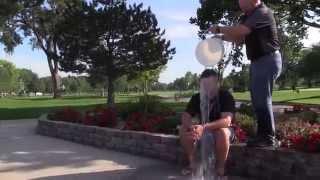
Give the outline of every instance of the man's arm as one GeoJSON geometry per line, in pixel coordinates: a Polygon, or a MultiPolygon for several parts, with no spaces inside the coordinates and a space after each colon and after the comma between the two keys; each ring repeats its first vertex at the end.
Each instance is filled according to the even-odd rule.
{"type": "Polygon", "coordinates": [[[233,117],[233,113],[229,112],[223,112],[221,113],[221,117],[220,119],[213,122],[208,123],[204,125],[204,129],[213,130],[224,128],[228,128],[231,124],[233,117]]]}
{"type": "Polygon", "coordinates": [[[225,27],[216,26],[209,28],[209,31],[213,33],[219,33],[223,34],[223,40],[236,43],[237,44],[241,44],[244,40],[246,35],[250,34],[251,33],[251,29],[244,25],[240,24],[236,26],[223,26],[225,27]]]}

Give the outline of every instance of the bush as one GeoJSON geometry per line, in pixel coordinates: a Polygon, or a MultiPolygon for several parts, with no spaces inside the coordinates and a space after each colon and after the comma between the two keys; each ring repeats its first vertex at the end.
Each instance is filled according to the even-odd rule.
{"type": "Polygon", "coordinates": [[[117,124],[117,112],[115,108],[111,108],[97,107],[93,110],[87,111],[85,117],[82,124],[91,125],[103,127],[115,127],[117,124]]]}
{"type": "Polygon", "coordinates": [[[316,123],[312,124],[303,120],[297,118],[295,119],[291,119],[287,121],[282,121],[278,123],[277,124],[277,136],[280,141],[281,141],[282,147],[291,148],[301,151],[310,152],[320,152],[320,125],[316,123]]]}
{"type": "Polygon", "coordinates": [[[174,97],[185,98],[189,98],[193,96],[195,92],[191,91],[187,91],[185,92],[179,92],[174,94],[174,97]]]}
{"type": "Polygon", "coordinates": [[[82,114],[74,109],[67,107],[66,108],[59,110],[56,111],[48,115],[48,118],[51,120],[58,121],[62,121],[76,123],[80,123],[82,120],[82,114]]]}
{"type": "Polygon", "coordinates": [[[242,143],[246,142],[247,138],[247,132],[241,128],[239,124],[233,124],[233,127],[235,131],[236,141],[235,143],[242,143]]]}
{"type": "Polygon", "coordinates": [[[242,103],[238,109],[237,112],[242,113],[240,114],[244,114],[252,117],[254,116],[253,108],[251,104],[249,103],[242,103]]]}
{"type": "Polygon", "coordinates": [[[318,114],[316,112],[310,111],[304,111],[300,113],[299,114],[299,118],[300,118],[313,124],[316,123],[320,123],[319,119],[318,118],[318,114]]]}
{"type": "Polygon", "coordinates": [[[244,130],[248,136],[255,136],[256,132],[256,124],[253,117],[246,114],[236,113],[235,116],[235,123],[233,124],[237,124],[240,128],[244,130]]]}
{"type": "Polygon", "coordinates": [[[129,115],[136,112],[140,112],[140,113],[148,115],[153,114],[161,115],[176,114],[172,110],[161,102],[161,97],[157,96],[146,95],[144,96],[139,97],[137,102],[131,102],[124,105],[120,114],[121,118],[124,119],[128,119],[129,115]]]}
{"type": "Polygon", "coordinates": [[[134,112],[132,113],[127,117],[125,125],[124,130],[128,130],[143,131],[152,132],[165,133],[174,132],[174,128],[175,129],[178,122],[175,118],[176,117],[176,113],[172,111],[163,111],[163,112],[155,114],[145,114],[141,112],[134,112]]]}
{"type": "Polygon", "coordinates": [[[159,113],[161,112],[163,107],[161,103],[161,99],[159,96],[143,95],[145,96],[140,96],[136,102],[131,102],[124,105],[122,112],[121,110],[121,115],[122,119],[127,119],[130,114],[136,112],[140,112],[146,114],[154,114],[159,113]]]}
{"type": "Polygon", "coordinates": [[[193,96],[195,92],[193,91],[188,91],[186,92],[179,92],[174,94],[174,97],[175,101],[180,101],[181,98],[191,98],[193,96]]]}
{"type": "Polygon", "coordinates": [[[304,111],[297,113],[293,112],[282,114],[278,117],[278,121],[285,121],[293,119],[299,119],[312,124],[316,123],[320,123],[320,117],[316,112],[309,110],[308,111],[304,111]]]}
{"type": "Polygon", "coordinates": [[[157,125],[156,124],[156,128],[155,131],[159,133],[170,134],[176,134],[177,136],[178,132],[177,127],[180,123],[180,117],[176,116],[168,116],[165,120],[161,122],[157,125]]]}
{"type": "Polygon", "coordinates": [[[143,113],[139,112],[135,112],[130,115],[126,121],[126,123],[124,129],[125,130],[143,131],[150,132],[154,132],[156,131],[156,127],[157,125],[165,120],[165,118],[161,116],[157,115],[144,115],[143,113]]]}
{"type": "Polygon", "coordinates": [[[146,95],[139,97],[137,106],[140,110],[140,112],[142,111],[144,113],[151,114],[160,113],[162,109],[161,100],[162,99],[158,96],[146,95]]]}

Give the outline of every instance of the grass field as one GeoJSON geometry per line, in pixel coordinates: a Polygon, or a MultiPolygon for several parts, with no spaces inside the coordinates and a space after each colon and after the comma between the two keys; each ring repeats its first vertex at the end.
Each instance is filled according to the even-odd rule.
{"type": "MultiPolygon", "coordinates": [[[[53,99],[50,97],[44,97],[22,98],[0,98],[0,120],[22,119],[33,118],[37,118],[42,114],[46,113],[66,107],[71,107],[81,111],[85,111],[98,105],[104,105],[107,99],[102,97],[86,96],[80,97],[64,97],[60,99],[53,99]]],[[[116,99],[117,106],[121,108],[124,104],[133,100],[138,96],[134,95],[118,95],[116,99]]],[[[179,111],[185,107],[185,103],[177,103],[171,102],[173,103],[167,103],[168,107],[171,107],[179,111]]]]}
{"type": "MultiPolygon", "coordinates": [[[[274,102],[285,103],[292,103],[311,104],[320,105],[320,89],[304,89],[300,90],[300,93],[293,92],[292,90],[274,91],[273,94],[273,100],[274,102]]],[[[250,100],[250,96],[249,92],[244,92],[246,93],[234,93],[235,98],[239,100],[250,100]]]]}
{"type": "MultiPolygon", "coordinates": [[[[101,105],[105,104],[106,100],[105,98],[92,96],[82,96],[78,97],[76,96],[72,97],[64,97],[60,99],[53,99],[50,97],[17,98],[0,98],[0,120],[20,119],[29,118],[35,118],[40,116],[41,114],[65,107],[71,107],[75,108],[79,110],[84,110],[89,109],[97,105],[101,105]]],[[[292,91],[274,91],[273,98],[274,102],[291,103],[295,103],[316,104],[320,105],[320,89],[307,89],[302,91],[301,89],[300,94],[295,93],[292,91]]],[[[116,102],[119,107],[128,102],[135,100],[139,94],[131,94],[129,95],[116,95],[116,102]]],[[[187,103],[183,102],[175,102],[172,98],[172,101],[166,101],[167,106],[171,107],[177,111],[182,111],[187,103]]],[[[235,98],[239,100],[250,100],[248,92],[244,93],[234,93],[235,98]]],[[[152,92],[151,94],[155,95],[159,95],[165,97],[173,97],[176,92],[152,92]]]]}

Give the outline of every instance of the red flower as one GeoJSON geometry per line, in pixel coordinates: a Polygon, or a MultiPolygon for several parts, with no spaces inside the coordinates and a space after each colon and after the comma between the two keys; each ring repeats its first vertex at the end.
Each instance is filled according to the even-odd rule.
{"type": "Polygon", "coordinates": [[[247,137],[247,133],[242,129],[238,126],[240,125],[234,124],[231,126],[234,128],[236,137],[238,141],[238,142],[242,143],[246,141],[247,137]]]}
{"type": "Polygon", "coordinates": [[[84,119],[83,124],[90,125],[94,125],[104,127],[114,127],[117,123],[117,114],[115,109],[113,108],[108,108],[98,107],[91,111],[87,111],[84,119]]]}
{"type": "Polygon", "coordinates": [[[81,113],[71,108],[67,107],[61,110],[56,111],[54,114],[54,120],[56,120],[70,122],[76,123],[77,122],[81,122],[82,118],[82,117],[81,113]]]}
{"type": "Polygon", "coordinates": [[[105,109],[99,109],[99,111],[97,113],[97,121],[99,126],[104,127],[114,127],[116,125],[117,121],[117,117],[115,109],[111,108],[107,108],[105,109]]]}
{"type": "Polygon", "coordinates": [[[94,125],[95,123],[95,121],[94,112],[90,111],[87,111],[85,117],[83,121],[83,124],[88,125],[94,125]]]}
{"type": "Polygon", "coordinates": [[[145,115],[139,112],[135,112],[131,114],[130,114],[126,121],[126,123],[124,129],[125,130],[132,130],[141,131],[152,132],[156,132],[156,127],[166,119],[162,116],[164,115],[145,115]]]}

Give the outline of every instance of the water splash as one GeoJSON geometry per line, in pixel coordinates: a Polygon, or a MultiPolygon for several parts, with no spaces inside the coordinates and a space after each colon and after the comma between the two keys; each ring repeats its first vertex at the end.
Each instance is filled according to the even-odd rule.
{"type": "MultiPolygon", "coordinates": [[[[193,173],[192,178],[194,180],[215,180],[214,174],[215,164],[214,148],[214,136],[208,132],[204,132],[202,137],[199,143],[200,143],[200,161],[201,162],[197,163],[197,168],[195,173],[193,173]]],[[[209,122],[210,110],[210,103],[209,92],[207,92],[205,87],[201,84],[200,85],[200,101],[201,117],[201,121],[202,125],[203,125],[209,122]]]]}

